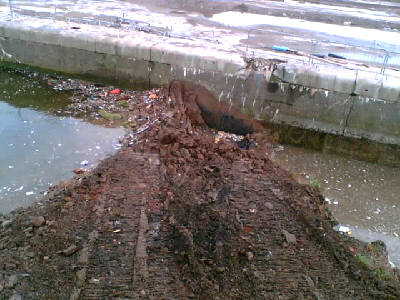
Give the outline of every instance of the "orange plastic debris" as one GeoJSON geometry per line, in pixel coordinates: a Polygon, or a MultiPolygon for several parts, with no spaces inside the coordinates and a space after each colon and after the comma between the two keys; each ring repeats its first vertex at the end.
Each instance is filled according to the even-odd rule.
{"type": "Polygon", "coordinates": [[[72,171],[76,174],[83,174],[85,171],[86,170],[80,169],[75,169],[72,171]]]}
{"type": "Polygon", "coordinates": [[[252,230],[252,228],[248,226],[244,226],[243,229],[243,231],[247,232],[245,233],[250,233],[252,230]]]}
{"type": "Polygon", "coordinates": [[[114,94],[118,94],[122,91],[119,89],[113,89],[115,90],[111,90],[109,93],[109,94],[114,95],[114,94]]]}
{"type": "Polygon", "coordinates": [[[149,99],[154,99],[158,97],[156,94],[150,94],[149,97],[149,99]]]}

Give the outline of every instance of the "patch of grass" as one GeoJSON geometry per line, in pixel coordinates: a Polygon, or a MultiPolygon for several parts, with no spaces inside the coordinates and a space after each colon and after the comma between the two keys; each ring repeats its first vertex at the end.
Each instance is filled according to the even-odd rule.
{"type": "Polygon", "coordinates": [[[120,114],[116,113],[111,113],[107,112],[104,110],[99,110],[98,113],[100,116],[108,120],[113,121],[122,119],[122,116],[120,114]]]}
{"type": "Polygon", "coordinates": [[[360,264],[367,268],[371,269],[375,266],[374,265],[372,261],[369,257],[366,256],[361,254],[357,254],[356,257],[356,258],[360,264]]]}
{"type": "Polygon", "coordinates": [[[317,181],[312,181],[308,184],[313,187],[320,192],[321,192],[322,188],[321,190],[321,186],[319,182],[317,181]]]}
{"type": "Polygon", "coordinates": [[[115,102],[120,106],[124,108],[128,108],[129,106],[128,102],[124,100],[119,101],[115,102]]]}
{"type": "Polygon", "coordinates": [[[390,275],[384,270],[380,268],[377,268],[375,271],[375,272],[380,279],[384,281],[386,281],[390,279],[390,275]]]}

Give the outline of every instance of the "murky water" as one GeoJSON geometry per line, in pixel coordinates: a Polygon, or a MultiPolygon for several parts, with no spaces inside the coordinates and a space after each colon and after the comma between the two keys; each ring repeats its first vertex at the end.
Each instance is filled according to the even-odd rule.
{"type": "Polygon", "coordinates": [[[90,124],[82,120],[53,114],[59,111],[67,104],[67,95],[54,92],[45,85],[34,79],[10,73],[0,72],[0,213],[6,213],[20,206],[26,206],[39,199],[42,195],[41,193],[62,179],[67,179],[73,176],[73,169],[82,167],[87,162],[88,166],[96,164],[100,160],[113,153],[119,148],[118,139],[124,134],[124,130],[120,128],[107,128],[90,124]]]}
{"type": "Polygon", "coordinates": [[[319,185],[333,214],[340,224],[348,226],[352,232],[352,236],[368,242],[379,239],[385,242],[388,248],[390,261],[400,268],[400,169],[364,162],[349,159],[335,155],[322,153],[310,150],[285,145],[282,151],[277,151],[274,155],[274,160],[287,169],[306,178],[310,182],[319,185]]]}

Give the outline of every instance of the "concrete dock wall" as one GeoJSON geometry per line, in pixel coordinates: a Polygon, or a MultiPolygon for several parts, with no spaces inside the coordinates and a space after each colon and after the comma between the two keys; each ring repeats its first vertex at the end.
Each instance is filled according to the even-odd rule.
{"type": "Polygon", "coordinates": [[[132,88],[163,85],[174,79],[182,79],[191,80],[204,85],[212,91],[218,100],[231,103],[257,119],[276,124],[358,139],[365,139],[374,143],[391,145],[390,151],[396,151],[391,159],[400,161],[400,78],[325,64],[301,64],[288,61],[283,63],[266,59],[255,69],[238,53],[214,44],[208,45],[194,41],[184,41],[138,32],[120,32],[116,29],[103,29],[88,25],[75,29],[70,24],[42,19],[40,23],[8,22],[0,22],[0,56],[3,61],[10,61],[73,74],[81,74],[121,81],[129,84],[132,88]]]}

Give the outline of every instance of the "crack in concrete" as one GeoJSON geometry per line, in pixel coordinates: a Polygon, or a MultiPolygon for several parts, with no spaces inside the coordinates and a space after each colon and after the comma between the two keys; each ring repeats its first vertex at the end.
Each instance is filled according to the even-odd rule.
{"type": "Polygon", "coordinates": [[[351,104],[347,114],[345,117],[345,122],[344,127],[342,133],[342,135],[344,135],[347,127],[348,127],[348,125],[349,119],[355,104],[354,97],[356,96],[349,96],[349,98],[345,101],[351,100],[351,104]]]}

